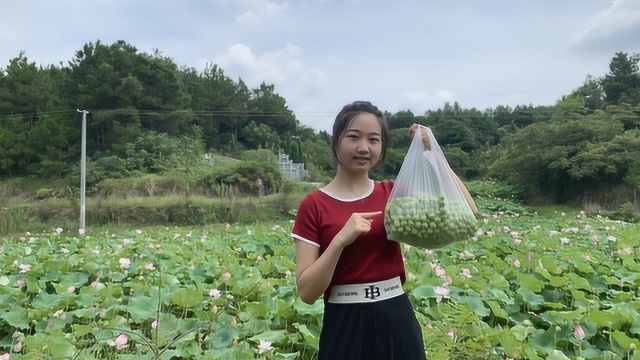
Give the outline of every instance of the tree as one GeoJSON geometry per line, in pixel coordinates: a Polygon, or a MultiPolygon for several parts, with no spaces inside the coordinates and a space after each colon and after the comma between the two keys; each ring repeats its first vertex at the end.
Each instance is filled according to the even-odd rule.
{"type": "Polygon", "coordinates": [[[569,97],[577,97],[582,98],[587,109],[589,113],[593,112],[599,109],[603,109],[604,103],[605,94],[600,79],[592,78],[594,77],[588,75],[584,83],[570,94],[569,97]]]}
{"type": "Polygon", "coordinates": [[[298,125],[298,122],[293,112],[289,110],[286,104],[286,100],[275,92],[274,85],[268,85],[263,82],[259,88],[253,90],[253,93],[247,104],[248,110],[248,121],[253,121],[258,124],[264,124],[270,128],[278,134],[285,134],[295,131],[298,125]]]}
{"type": "MultiPolygon", "coordinates": [[[[56,83],[59,79],[60,72],[57,68],[51,67],[45,69],[29,61],[23,52],[17,57],[11,60],[6,70],[0,72],[0,115],[4,115],[0,119],[0,170],[4,170],[8,174],[25,174],[38,172],[40,167],[47,165],[52,170],[45,173],[61,174],[66,170],[70,152],[68,139],[73,130],[68,128],[68,116],[59,111],[60,103],[56,83]],[[45,115],[48,111],[55,115],[50,116],[45,115]]],[[[74,115],[78,114],[73,110],[74,115]]]]}
{"type": "Polygon", "coordinates": [[[201,75],[196,73],[193,69],[182,70],[183,83],[190,100],[188,107],[194,111],[195,115],[194,122],[203,130],[203,139],[207,148],[223,148],[229,145],[232,139],[238,139],[240,131],[248,122],[247,106],[250,96],[250,91],[242,81],[236,83],[230,78],[225,75],[223,70],[214,64],[207,66],[201,75]]]}
{"type": "MultiPolygon", "coordinates": [[[[525,189],[530,194],[542,193],[561,202],[585,189],[576,185],[593,183],[597,184],[620,182],[622,174],[618,174],[602,167],[607,166],[605,157],[599,156],[603,153],[602,149],[612,150],[618,148],[614,140],[624,132],[621,123],[611,121],[603,112],[597,112],[583,119],[554,122],[542,122],[533,124],[515,133],[504,138],[502,154],[489,169],[489,175],[506,180],[525,189]]],[[[619,163],[613,163],[617,168],[619,163]]],[[[640,153],[633,155],[639,157],[640,153]]]]}
{"type": "Polygon", "coordinates": [[[568,96],[557,102],[552,116],[551,117],[551,122],[560,122],[565,121],[578,120],[583,119],[588,110],[585,105],[584,98],[577,96],[568,96]]]}
{"type": "Polygon", "coordinates": [[[71,164],[80,159],[80,147],[72,146],[80,141],[81,127],[80,114],[76,113],[69,115],[61,115],[53,113],[50,115],[44,112],[45,115],[41,115],[39,121],[30,129],[25,138],[26,146],[32,151],[33,157],[32,163],[29,167],[29,172],[38,175],[43,178],[55,178],[67,173],[71,164]]]}
{"type": "Polygon", "coordinates": [[[139,135],[142,129],[169,133],[176,135],[187,126],[192,115],[187,111],[183,111],[187,98],[177,75],[177,67],[172,60],[161,56],[157,50],[154,55],[138,53],[136,48],[123,41],[119,41],[109,46],[98,41],[94,44],[89,43],[76,53],[75,59],[69,63],[66,91],[67,101],[72,107],[89,110],[91,115],[88,119],[88,130],[91,140],[87,144],[89,153],[97,150],[122,154],[126,144],[139,135]]]}
{"type": "Polygon", "coordinates": [[[26,150],[25,144],[26,135],[28,128],[19,115],[0,117],[1,124],[0,129],[0,170],[8,175],[12,175],[14,167],[16,170],[23,169],[24,172],[25,167],[23,162],[26,158],[24,154],[26,150]]]}
{"type": "Polygon", "coordinates": [[[602,87],[605,93],[605,101],[607,105],[617,105],[621,103],[627,103],[631,105],[638,105],[640,102],[640,73],[638,67],[638,63],[640,60],[640,55],[630,55],[618,51],[612,59],[609,65],[610,72],[606,75],[602,81],[602,87]]]}
{"type": "Polygon", "coordinates": [[[246,148],[251,149],[270,149],[272,152],[276,153],[280,146],[280,137],[270,128],[264,124],[257,125],[253,120],[248,125],[243,128],[241,132],[246,148]]]}
{"type": "Polygon", "coordinates": [[[414,114],[409,110],[404,111],[400,111],[394,114],[387,117],[390,130],[393,130],[403,128],[409,128],[412,124],[416,122],[414,114]]]}
{"type": "Polygon", "coordinates": [[[624,126],[625,130],[637,129],[640,128],[640,105],[633,106],[624,103],[619,105],[609,105],[606,109],[606,113],[616,120],[620,122],[624,126]]]}
{"type": "Polygon", "coordinates": [[[36,65],[35,62],[30,62],[22,52],[18,57],[11,59],[8,66],[4,71],[0,71],[0,114],[22,114],[25,121],[29,122],[31,127],[36,120],[38,111],[45,108],[55,93],[53,90],[52,82],[49,76],[49,72],[36,65]]]}

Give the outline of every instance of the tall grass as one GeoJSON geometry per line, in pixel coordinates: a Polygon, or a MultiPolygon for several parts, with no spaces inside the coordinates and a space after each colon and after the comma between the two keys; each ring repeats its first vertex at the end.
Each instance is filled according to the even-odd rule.
{"type": "MultiPolygon", "coordinates": [[[[224,223],[250,224],[283,220],[291,218],[290,212],[298,206],[300,200],[306,194],[298,192],[289,194],[277,194],[265,197],[233,197],[213,198],[202,196],[128,197],[130,198],[110,197],[87,198],[86,207],[86,228],[112,225],[149,226],[157,225],[168,226],[194,226],[224,223]]],[[[0,212],[0,234],[4,235],[18,232],[48,230],[57,227],[72,229],[78,229],[80,212],[78,202],[63,198],[51,198],[41,201],[27,202],[16,200],[7,203],[0,212]]]]}

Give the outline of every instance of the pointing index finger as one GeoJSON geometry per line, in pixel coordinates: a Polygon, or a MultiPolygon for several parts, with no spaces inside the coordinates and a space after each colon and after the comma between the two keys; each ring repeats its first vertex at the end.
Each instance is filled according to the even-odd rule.
{"type": "Polygon", "coordinates": [[[367,218],[369,218],[382,214],[382,211],[375,211],[377,212],[373,212],[355,213],[358,215],[367,218]]]}

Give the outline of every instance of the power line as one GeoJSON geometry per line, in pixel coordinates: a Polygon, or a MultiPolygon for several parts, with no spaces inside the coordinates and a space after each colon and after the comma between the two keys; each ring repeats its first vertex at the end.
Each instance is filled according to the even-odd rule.
{"type": "MultiPolygon", "coordinates": [[[[130,115],[133,114],[148,116],[180,115],[180,112],[189,112],[189,115],[200,116],[251,116],[274,117],[287,116],[293,114],[294,116],[315,117],[331,117],[335,116],[335,112],[314,112],[310,111],[294,112],[270,112],[266,113],[257,111],[227,110],[199,110],[195,111],[183,110],[165,110],[143,109],[97,109],[90,112],[94,114],[130,115]]],[[[17,113],[0,115],[0,120],[5,120],[15,118],[54,116],[74,115],[78,112],[74,109],[68,110],[49,111],[25,113],[17,113]]]]}
{"type": "MultiPolygon", "coordinates": [[[[98,109],[90,111],[94,115],[136,115],[144,117],[175,115],[175,116],[186,115],[197,117],[220,117],[224,116],[233,117],[253,117],[274,118],[293,115],[298,121],[301,117],[308,118],[334,118],[335,112],[323,111],[279,112],[268,112],[236,110],[199,110],[193,111],[187,110],[164,110],[142,109],[98,109]]],[[[0,124],[11,119],[22,118],[33,119],[51,116],[75,116],[77,113],[76,109],[70,110],[42,111],[38,112],[8,114],[0,115],[0,124]]]]}

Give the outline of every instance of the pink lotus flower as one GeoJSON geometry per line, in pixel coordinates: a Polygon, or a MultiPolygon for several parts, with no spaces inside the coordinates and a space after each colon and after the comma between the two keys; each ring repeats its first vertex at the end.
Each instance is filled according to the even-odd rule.
{"type": "Polygon", "coordinates": [[[67,254],[71,251],[67,249],[68,248],[63,247],[59,250],[64,254],[67,254]]]}
{"type": "Polygon", "coordinates": [[[119,260],[120,266],[121,268],[126,269],[131,265],[131,260],[127,258],[120,258],[119,260]]]}
{"type": "Polygon", "coordinates": [[[58,226],[55,230],[56,233],[59,234],[63,232],[63,228],[59,227],[58,226]]]}
{"type": "Polygon", "coordinates": [[[221,296],[221,292],[217,289],[211,289],[209,292],[209,296],[211,297],[218,298],[221,296]]]}
{"type": "Polygon", "coordinates": [[[235,316],[231,318],[230,323],[232,326],[236,326],[237,324],[237,320],[235,316]]]}
{"type": "Polygon", "coordinates": [[[76,289],[76,287],[72,285],[73,286],[69,286],[67,289],[67,292],[70,293],[74,293],[76,289]]]}
{"type": "Polygon", "coordinates": [[[258,347],[259,351],[259,354],[261,354],[265,352],[273,349],[272,343],[268,341],[260,340],[260,343],[258,347]]]}
{"type": "Polygon", "coordinates": [[[31,270],[31,265],[29,264],[21,264],[19,265],[20,273],[25,273],[31,270]]]}
{"type": "Polygon", "coordinates": [[[64,320],[66,319],[66,313],[63,309],[59,309],[61,310],[56,311],[52,316],[59,319],[64,320]]]}
{"type": "Polygon", "coordinates": [[[575,328],[574,329],[574,335],[577,340],[583,340],[586,336],[584,331],[580,324],[576,324],[575,328]]]}
{"type": "Polygon", "coordinates": [[[455,330],[451,329],[447,334],[454,342],[456,338],[455,330]]]}
{"type": "Polygon", "coordinates": [[[24,279],[23,279],[18,279],[15,284],[17,285],[15,286],[22,287],[26,285],[26,283],[24,279]]]}
{"type": "Polygon", "coordinates": [[[223,275],[224,278],[226,279],[230,279],[232,275],[228,272],[225,272],[223,275]]]}
{"type": "Polygon", "coordinates": [[[217,313],[218,312],[218,308],[216,304],[213,304],[211,308],[211,310],[213,313],[217,313]]]}
{"type": "Polygon", "coordinates": [[[23,345],[22,341],[18,341],[14,346],[13,350],[15,351],[13,352],[20,352],[22,350],[23,346],[23,345]]]}
{"type": "Polygon", "coordinates": [[[151,327],[152,329],[156,329],[158,325],[158,323],[157,319],[155,320],[151,323],[151,327]]]}
{"type": "Polygon", "coordinates": [[[116,341],[112,340],[111,339],[107,341],[107,344],[111,346],[116,347],[117,350],[120,350],[126,347],[128,340],[128,338],[126,334],[121,334],[114,340],[116,341]]]}
{"type": "Polygon", "coordinates": [[[521,263],[520,263],[519,259],[516,258],[513,263],[516,268],[520,268],[521,267],[521,263]]]}
{"type": "Polygon", "coordinates": [[[155,270],[155,267],[153,263],[150,262],[146,264],[145,267],[148,270],[155,270]]]}
{"type": "Polygon", "coordinates": [[[437,295],[436,299],[437,303],[442,302],[440,301],[444,298],[449,298],[449,295],[450,291],[448,288],[444,287],[437,286],[433,288],[436,295],[437,295]]]}
{"type": "Polygon", "coordinates": [[[472,276],[469,269],[468,268],[464,268],[462,271],[462,275],[468,278],[471,278],[472,276]]]}
{"type": "Polygon", "coordinates": [[[78,231],[79,235],[84,235],[85,233],[85,229],[83,228],[79,228],[78,231]]]}
{"type": "Polygon", "coordinates": [[[5,353],[1,355],[0,356],[0,360],[10,360],[10,355],[9,353],[5,353]]]}
{"type": "Polygon", "coordinates": [[[436,266],[435,272],[436,276],[440,277],[445,275],[446,273],[446,271],[442,268],[438,266],[437,268],[436,266]]]}

